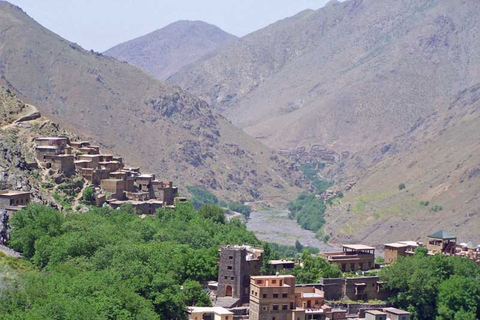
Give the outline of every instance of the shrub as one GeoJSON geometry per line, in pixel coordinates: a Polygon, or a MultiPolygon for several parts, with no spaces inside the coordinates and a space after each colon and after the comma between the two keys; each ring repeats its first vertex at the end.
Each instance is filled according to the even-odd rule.
{"type": "Polygon", "coordinates": [[[401,190],[405,189],[406,187],[407,186],[403,183],[402,183],[398,185],[398,189],[401,190]]]}
{"type": "Polygon", "coordinates": [[[84,189],[83,194],[83,200],[89,203],[93,203],[95,199],[95,193],[92,187],[88,186],[84,189]]]}
{"type": "Polygon", "coordinates": [[[443,209],[444,208],[440,205],[435,205],[431,207],[430,210],[430,211],[435,212],[442,211],[443,209]]]}

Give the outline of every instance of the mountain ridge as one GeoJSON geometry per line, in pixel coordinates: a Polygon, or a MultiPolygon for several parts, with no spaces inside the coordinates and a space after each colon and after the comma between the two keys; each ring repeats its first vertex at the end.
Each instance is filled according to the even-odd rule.
{"type": "Polygon", "coordinates": [[[185,66],[195,62],[220,47],[236,40],[237,37],[227,33],[214,25],[201,21],[180,20],[140,37],[119,44],[105,51],[104,54],[129,63],[138,67],[159,79],[165,79],[185,66]]]}
{"type": "Polygon", "coordinates": [[[2,45],[0,49],[0,72],[21,95],[27,97],[37,105],[43,113],[50,114],[73,127],[82,136],[99,142],[102,147],[124,156],[127,162],[157,173],[160,178],[175,181],[180,185],[198,185],[213,191],[220,196],[241,201],[270,198],[277,199],[293,197],[298,189],[292,186],[297,178],[285,168],[285,164],[278,156],[231,125],[227,120],[211,111],[207,103],[176,87],[156,80],[137,68],[100,54],[87,51],[44,28],[24,13],[21,9],[3,1],[0,5],[0,38],[2,45]]]}

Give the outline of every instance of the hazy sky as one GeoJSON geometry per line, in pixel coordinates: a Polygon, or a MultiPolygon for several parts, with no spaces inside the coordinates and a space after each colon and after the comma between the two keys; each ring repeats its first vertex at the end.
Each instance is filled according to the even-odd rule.
{"type": "Polygon", "coordinates": [[[234,35],[243,36],[276,21],[295,14],[305,9],[317,9],[324,6],[329,0],[10,0],[10,2],[19,6],[39,23],[68,40],[79,44],[86,49],[92,49],[101,52],[119,43],[141,36],[179,20],[202,20],[213,24],[234,35]]]}

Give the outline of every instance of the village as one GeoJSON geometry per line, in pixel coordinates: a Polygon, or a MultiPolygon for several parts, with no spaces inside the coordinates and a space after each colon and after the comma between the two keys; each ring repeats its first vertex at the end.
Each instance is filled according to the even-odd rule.
{"type": "MultiPolygon", "coordinates": [[[[362,319],[369,320],[410,320],[410,312],[392,307],[386,302],[391,294],[385,287],[379,276],[371,272],[387,266],[399,258],[414,255],[418,248],[425,248],[428,255],[440,254],[450,256],[458,256],[475,261],[480,268],[480,246],[475,246],[471,243],[457,243],[457,237],[446,231],[438,231],[427,236],[426,245],[417,241],[400,241],[383,245],[383,263],[376,262],[378,248],[361,244],[345,244],[339,252],[322,252],[318,255],[331,264],[336,264],[345,276],[341,278],[323,278],[313,284],[297,284],[295,276],[289,273],[297,266],[303,267],[302,260],[272,260],[268,262],[270,275],[262,275],[263,249],[245,245],[224,246],[219,249],[218,270],[218,279],[205,285],[205,289],[211,299],[213,307],[190,306],[185,311],[189,320],[307,320],[311,319],[326,320],[362,319]]],[[[186,198],[178,197],[178,189],[172,183],[157,180],[154,174],[141,173],[140,168],[125,167],[122,158],[100,152],[100,147],[91,145],[88,141],[71,141],[66,137],[36,137],[35,155],[39,169],[67,176],[80,175],[94,190],[94,205],[116,208],[129,203],[138,215],[153,215],[158,208],[174,208],[178,202],[185,202],[186,198]]],[[[26,207],[32,201],[30,192],[5,190],[0,192],[0,210],[5,210],[9,216],[26,207]]],[[[2,232],[2,243],[8,236],[2,232]]]]}
{"type": "MultiPolygon", "coordinates": [[[[143,215],[154,214],[156,210],[163,207],[174,208],[177,202],[186,201],[186,198],[178,197],[178,188],[170,181],[166,182],[157,180],[154,174],[141,173],[140,168],[136,167],[126,167],[121,157],[101,153],[99,147],[91,145],[89,141],[71,141],[66,137],[40,137],[35,139],[35,151],[36,163],[32,163],[29,167],[36,167],[53,174],[63,175],[69,177],[76,174],[81,176],[94,191],[94,199],[93,204],[99,207],[107,205],[115,209],[128,202],[138,214],[143,215]]],[[[4,190],[0,192],[0,209],[5,210],[10,217],[15,212],[24,208],[31,202],[31,192],[4,190]]]]}
{"type": "Polygon", "coordinates": [[[426,247],[422,242],[412,241],[400,241],[384,245],[384,263],[376,263],[375,248],[361,244],[343,245],[340,252],[324,252],[318,254],[332,264],[337,264],[342,272],[351,274],[343,278],[321,278],[318,283],[308,284],[297,284],[295,276],[289,274],[296,265],[302,267],[302,262],[293,260],[272,260],[268,262],[269,269],[276,275],[260,275],[264,250],[246,245],[225,246],[219,249],[218,265],[219,269],[217,281],[208,282],[208,291],[214,307],[188,307],[186,311],[189,320],[213,319],[224,320],[239,320],[243,319],[258,320],[307,320],[311,319],[326,320],[410,320],[410,312],[392,307],[386,302],[391,294],[377,275],[364,275],[370,271],[388,266],[399,258],[414,255],[418,248],[425,248],[428,256],[439,254],[450,256],[458,256],[475,261],[480,268],[480,244],[477,248],[471,244],[457,243],[457,237],[445,231],[439,231],[427,236],[426,247]]]}

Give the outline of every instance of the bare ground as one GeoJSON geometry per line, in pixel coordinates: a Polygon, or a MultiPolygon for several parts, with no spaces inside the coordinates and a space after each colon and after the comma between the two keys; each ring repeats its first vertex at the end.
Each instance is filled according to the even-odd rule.
{"type": "Polygon", "coordinates": [[[253,212],[251,213],[247,223],[247,229],[254,232],[257,237],[261,240],[264,241],[293,246],[298,239],[302,245],[307,246],[316,247],[320,249],[320,251],[327,251],[332,250],[332,247],[322,241],[315,238],[315,233],[301,228],[295,221],[288,219],[288,210],[272,210],[270,211],[265,211],[253,212]]]}

